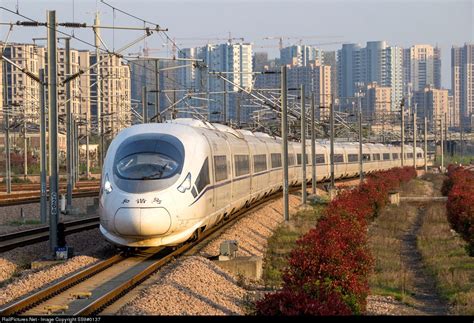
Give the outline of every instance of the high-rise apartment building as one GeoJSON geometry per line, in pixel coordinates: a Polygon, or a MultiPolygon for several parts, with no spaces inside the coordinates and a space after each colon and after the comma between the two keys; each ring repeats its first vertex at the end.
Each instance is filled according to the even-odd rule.
{"type": "MultiPolygon", "coordinates": [[[[2,78],[4,73],[6,73],[7,83],[7,101],[12,110],[12,114],[24,114],[30,117],[36,116],[39,112],[39,84],[28,76],[23,72],[5,61],[2,67],[2,78]]],[[[25,68],[37,76],[39,73],[39,69],[44,67],[45,49],[33,44],[28,44],[10,43],[5,46],[3,55],[22,68],[25,68]]],[[[3,99],[3,91],[2,96],[3,99]]]]}
{"type": "Polygon", "coordinates": [[[361,47],[357,44],[343,44],[341,50],[338,50],[338,91],[339,91],[338,95],[343,105],[345,99],[353,97],[358,90],[357,84],[363,81],[361,73],[361,47]]]}
{"type": "Polygon", "coordinates": [[[460,126],[462,124],[463,127],[470,126],[470,127],[474,126],[474,44],[466,44],[462,47],[452,47],[451,52],[451,75],[454,110],[459,112],[459,120],[456,120],[456,126],[460,126]]]}
{"type": "Polygon", "coordinates": [[[338,75],[337,56],[337,52],[335,51],[323,51],[322,60],[322,65],[330,66],[331,68],[331,92],[334,96],[335,101],[338,97],[338,75]]]}
{"type": "MultiPolygon", "coordinates": [[[[441,52],[440,48],[429,45],[415,45],[405,50],[404,57],[404,63],[405,65],[404,70],[406,74],[405,77],[405,82],[410,85],[412,91],[423,91],[426,85],[433,85],[436,89],[441,89],[441,52]]],[[[410,93],[405,93],[410,97],[410,93]]]]}
{"type": "MultiPolygon", "coordinates": [[[[100,91],[101,107],[101,122],[103,122],[104,132],[110,131],[112,136],[122,129],[131,125],[131,95],[130,72],[130,67],[123,63],[121,59],[112,55],[100,54],[100,82],[97,82],[97,76],[93,74],[90,78],[91,84],[91,105],[92,115],[97,117],[97,91],[100,91]]],[[[90,54],[90,66],[98,62],[95,54],[90,54]]]]}
{"type": "Polygon", "coordinates": [[[320,62],[318,63],[322,63],[322,51],[316,47],[305,45],[295,45],[287,47],[280,49],[280,64],[300,67],[301,66],[307,66],[310,64],[314,64],[315,59],[320,62]]]}
{"type": "Polygon", "coordinates": [[[448,120],[448,125],[452,123],[449,112],[449,103],[448,90],[442,89],[437,89],[432,85],[427,85],[422,91],[418,91],[414,92],[414,101],[413,103],[417,105],[417,117],[422,119],[426,116],[430,125],[431,129],[435,123],[444,118],[445,113],[448,120]]]}
{"type": "Polygon", "coordinates": [[[384,118],[388,118],[388,114],[390,113],[391,109],[391,99],[392,95],[391,91],[391,87],[378,85],[377,82],[371,82],[366,86],[365,90],[365,94],[362,100],[362,111],[364,115],[370,116],[374,120],[373,123],[377,124],[383,122],[384,118]]]}
{"type": "Polygon", "coordinates": [[[363,91],[363,88],[375,81],[379,87],[391,87],[391,96],[389,100],[391,103],[391,109],[394,111],[399,104],[403,96],[403,49],[393,46],[388,46],[385,41],[369,41],[364,49],[355,44],[343,44],[342,49],[338,51],[338,63],[339,93],[341,104],[351,104],[356,93],[363,91]]]}

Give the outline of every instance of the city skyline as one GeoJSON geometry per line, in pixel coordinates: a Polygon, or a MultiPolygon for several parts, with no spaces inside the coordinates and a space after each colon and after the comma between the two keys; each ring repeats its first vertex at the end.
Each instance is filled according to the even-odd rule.
{"type": "MultiPolygon", "coordinates": [[[[194,43],[179,38],[207,38],[214,43],[223,43],[214,39],[226,39],[230,30],[232,37],[241,37],[254,44],[254,52],[268,51],[270,58],[279,56],[278,39],[262,40],[269,36],[294,36],[291,40],[283,39],[285,46],[299,43],[298,37],[302,38],[302,44],[311,44],[339,42],[338,44],[320,46],[322,50],[336,50],[341,48],[343,43],[358,43],[363,46],[369,41],[386,41],[391,46],[409,47],[416,44],[438,45],[441,49],[442,65],[442,87],[451,89],[450,56],[452,46],[460,46],[473,41],[474,29],[472,21],[474,7],[471,1],[420,1],[414,2],[394,1],[336,1],[330,3],[326,1],[261,1],[254,2],[229,0],[220,2],[208,1],[197,3],[184,1],[154,3],[150,1],[109,1],[124,10],[169,29],[169,37],[176,37],[176,42],[180,48],[200,46],[206,44],[205,39],[194,43]],[[326,14],[318,15],[321,11],[326,14]],[[220,26],[216,32],[216,25],[220,26]]],[[[96,6],[100,10],[103,24],[139,25],[138,21],[116,12],[114,22],[112,9],[97,1],[34,1],[19,1],[18,7],[20,13],[33,19],[44,20],[46,10],[54,7],[57,11],[59,20],[92,23],[96,6]]],[[[111,31],[103,31],[103,38],[111,49],[118,48],[137,37],[137,32],[120,32],[120,37],[111,31]]],[[[31,42],[31,37],[43,37],[44,29],[16,27],[10,36],[10,41],[31,42]]],[[[160,55],[166,55],[165,41],[158,35],[147,38],[147,47],[152,48],[162,48],[160,55]]],[[[76,36],[92,42],[93,36],[91,30],[74,30],[76,36]]],[[[20,17],[2,10],[1,17],[2,21],[18,21],[20,17]]],[[[16,10],[17,0],[4,0],[3,4],[7,9],[16,10]]],[[[72,47],[80,49],[88,49],[86,45],[72,40],[72,47]]],[[[141,42],[126,52],[136,52],[145,45],[141,42]]],[[[8,30],[8,26],[2,26],[0,37],[5,38],[8,30]]]]}

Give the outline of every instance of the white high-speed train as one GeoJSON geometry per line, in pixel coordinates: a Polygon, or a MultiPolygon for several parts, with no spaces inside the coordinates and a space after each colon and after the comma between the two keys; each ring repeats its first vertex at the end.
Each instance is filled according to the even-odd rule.
{"type": "MultiPolygon", "coordinates": [[[[244,207],[282,188],[282,171],[281,139],[262,133],[238,130],[219,124],[213,124],[193,119],[176,119],[163,123],[151,123],[133,126],[120,132],[109,146],[103,167],[100,198],[100,230],[106,239],[119,246],[134,247],[169,246],[177,245],[188,240],[244,207]]],[[[400,166],[400,147],[378,144],[363,144],[364,173],[400,166]]],[[[356,177],[359,171],[359,143],[335,143],[335,178],[356,177]]],[[[302,182],[301,151],[301,142],[288,142],[289,182],[293,186],[302,182]]],[[[316,143],[316,172],[318,182],[330,177],[329,144],[316,143]]],[[[311,182],[311,142],[307,141],[307,175],[306,182],[311,182]]],[[[413,165],[413,148],[405,145],[406,165],[413,165]]],[[[416,156],[419,166],[423,166],[423,150],[417,147],[416,156]]]]}

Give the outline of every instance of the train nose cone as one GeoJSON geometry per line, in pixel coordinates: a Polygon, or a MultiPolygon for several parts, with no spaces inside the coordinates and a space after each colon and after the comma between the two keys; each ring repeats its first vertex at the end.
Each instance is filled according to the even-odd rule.
{"type": "Polygon", "coordinates": [[[166,233],[170,229],[171,223],[171,219],[168,211],[164,208],[120,208],[117,212],[114,219],[115,229],[118,234],[126,236],[152,236],[166,233]]]}

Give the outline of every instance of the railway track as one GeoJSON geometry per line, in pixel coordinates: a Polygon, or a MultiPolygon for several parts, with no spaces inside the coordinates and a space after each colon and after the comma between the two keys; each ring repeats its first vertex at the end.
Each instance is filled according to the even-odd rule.
{"type": "MultiPolygon", "coordinates": [[[[5,206],[9,206],[30,203],[40,203],[40,191],[30,191],[32,192],[13,193],[6,195],[0,195],[0,207],[5,206]]],[[[91,197],[95,197],[99,195],[99,191],[100,189],[98,185],[93,187],[79,188],[73,191],[73,198],[91,197]]],[[[65,189],[60,191],[60,194],[65,194],[65,189]]]]}
{"type": "MultiPolygon", "coordinates": [[[[7,234],[0,235],[0,252],[4,252],[19,247],[49,240],[49,226],[42,226],[33,229],[20,231],[7,234]]],[[[67,235],[99,227],[99,216],[95,217],[90,217],[79,220],[69,221],[65,222],[65,234],[67,235]]]]}
{"type": "MultiPolygon", "coordinates": [[[[189,255],[196,253],[208,240],[216,236],[229,227],[248,212],[281,196],[281,191],[278,191],[261,200],[254,203],[248,208],[241,209],[220,225],[202,232],[196,240],[174,248],[151,248],[139,251],[133,254],[127,254],[123,252],[89,267],[77,273],[51,285],[33,294],[11,303],[0,309],[0,316],[13,315],[74,315],[74,316],[99,314],[102,310],[111,304],[145,280],[167,263],[179,256],[184,254],[189,255]]],[[[292,187],[289,191],[296,191],[300,187],[292,187]]]]}
{"type": "MultiPolygon", "coordinates": [[[[39,191],[40,189],[40,183],[12,183],[12,192],[31,191],[39,191]]],[[[76,185],[77,188],[96,187],[100,185],[100,181],[84,181],[82,182],[77,182],[76,185]]],[[[62,189],[66,189],[67,183],[63,182],[59,182],[59,188],[62,189]]],[[[0,192],[4,192],[6,190],[6,186],[4,184],[0,184],[0,192]]]]}

